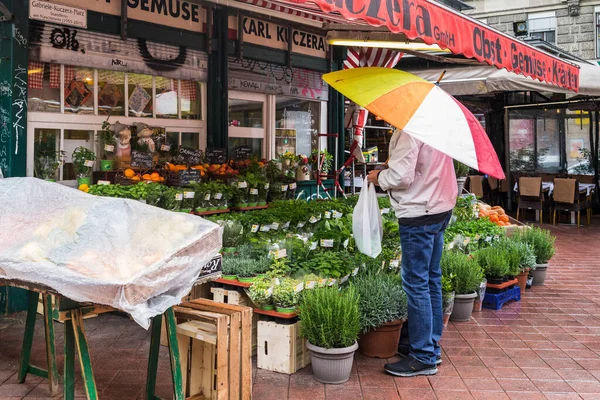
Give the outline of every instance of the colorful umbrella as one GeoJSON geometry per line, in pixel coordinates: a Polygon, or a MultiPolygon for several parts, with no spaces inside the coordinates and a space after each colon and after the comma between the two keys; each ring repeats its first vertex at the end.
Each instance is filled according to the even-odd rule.
{"type": "Polygon", "coordinates": [[[328,73],[322,77],[326,82],[351,100],[367,109],[374,114],[426,144],[475,169],[499,179],[504,179],[505,176],[495,151],[484,129],[474,115],[463,105],[436,85],[404,71],[378,67],[350,69],[328,73]]]}

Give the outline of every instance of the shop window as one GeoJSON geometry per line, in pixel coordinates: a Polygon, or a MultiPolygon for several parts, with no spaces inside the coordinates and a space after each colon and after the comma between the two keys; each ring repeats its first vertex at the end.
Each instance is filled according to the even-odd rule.
{"type": "MultiPolygon", "coordinates": [[[[61,113],[60,100],[60,65],[40,62],[30,61],[28,69],[28,112],[44,112],[61,113]]],[[[4,91],[10,88],[3,88],[4,91]]]]}
{"type": "Polygon", "coordinates": [[[302,154],[309,155],[313,149],[316,149],[318,144],[318,133],[320,122],[320,113],[321,103],[317,102],[297,99],[288,97],[278,96],[276,100],[276,154],[282,154],[289,151],[295,154],[302,154]]]}
{"type": "Polygon", "coordinates": [[[536,119],[536,146],[538,157],[538,163],[537,170],[543,172],[559,172],[561,169],[560,144],[559,121],[559,114],[561,110],[550,110],[543,115],[536,119]]]}
{"type": "Polygon", "coordinates": [[[59,144],[60,130],[56,129],[34,129],[34,176],[41,179],[58,180],[58,168],[61,166],[57,163],[62,158],[59,144]]]}
{"type": "Polygon", "coordinates": [[[196,149],[200,148],[200,137],[199,133],[193,132],[182,132],[181,135],[181,146],[183,147],[196,149]]]}
{"type": "Polygon", "coordinates": [[[565,128],[566,130],[566,143],[567,171],[571,174],[578,174],[589,175],[594,174],[589,138],[590,116],[587,111],[575,110],[577,111],[567,111],[565,128]]]}
{"type": "Polygon", "coordinates": [[[511,112],[509,124],[509,137],[510,169],[511,172],[527,172],[531,173],[535,172],[537,168],[537,164],[535,148],[535,119],[527,115],[523,115],[518,112],[511,112]]]}
{"type": "Polygon", "coordinates": [[[202,119],[201,100],[201,83],[187,80],[180,81],[181,87],[181,91],[180,95],[181,101],[181,115],[182,119],[188,119],[197,120],[202,119]]]}
{"type": "Polygon", "coordinates": [[[125,74],[121,72],[105,70],[98,70],[98,111],[99,115],[121,116],[125,115],[125,88],[124,84],[125,80],[125,74]]]}
{"type": "Polygon", "coordinates": [[[153,89],[153,77],[149,75],[135,74],[128,74],[128,108],[129,110],[128,115],[131,117],[152,117],[153,115],[152,109],[153,105],[152,97],[153,89]]]}
{"type": "Polygon", "coordinates": [[[556,19],[555,12],[551,12],[533,13],[528,15],[528,29],[530,36],[535,37],[550,43],[556,44],[556,19]]]}
{"type": "Polygon", "coordinates": [[[178,118],[178,80],[176,80],[160,77],[155,77],[156,93],[156,118],[170,118],[174,119],[178,118]]]}
{"type": "Polygon", "coordinates": [[[64,113],[87,114],[94,114],[94,70],[90,68],[86,68],[70,66],[64,66],[64,113]]]}
{"type": "Polygon", "coordinates": [[[230,137],[228,141],[228,151],[230,156],[235,154],[235,150],[239,147],[249,147],[252,149],[251,154],[258,157],[262,157],[262,149],[263,139],[249,138],[240,138],[230,137]]]}
{"type": "Polygon", "coordinates": [[[94,143],[93,139],[94,135],[94,131],[88,130],[64,130],[64,137],[63,148],[65,152],[65,163],[63,169],[63,180],[72,180],[76,179],[75,172],[73,167],[72,158],[73,151],[78,147],[82,146],[94,151],[94,143]]]}
{"type": "Polygon", "coordinates": [[[229,126],[251,128],[263,128],[263,111],[264,103],[259,101],[255,101],[236,99],[229,98],[229,126]]]}
{"type": "Polygon", "coordinates": [[[596,57],[600,59],[600,8],[596,7],[595,19],[596,29],[596,57]]]}

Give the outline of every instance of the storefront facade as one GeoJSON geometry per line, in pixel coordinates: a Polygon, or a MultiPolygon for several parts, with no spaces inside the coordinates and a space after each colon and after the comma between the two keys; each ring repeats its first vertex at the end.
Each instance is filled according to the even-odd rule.
{"type": "MultiPolygon", "coordinates": [[[[253,154],[270,159],[287,151],[307,155],[317,147],[317,133],[327,131],[328,100],[329,90],[320,77],[329,69],[328,49],[323,32],[313,26],[302,26],[300,16],[291,16],[286,20],[230,8],[203,6],[191,1],[163,2],[128,1],[125,25],[121,1],[96,2],[17,0],[30,11],[20,9],[18,17],[25,19],[24,28],[15,30],[13,46],[26,50],[17,65],[28,77],[17,75],[17,82],[26,81],[26,87],[18,86],[26,101],[17,121],[3,114],[4,127],[18,122],[20,142],[16,151],[22,158],[4,156],[0,162],[5,176],[36,176],[36,153],[50,149],[64,152],[65,163],[59,170],[56,180],[74,183],[70,156],[76,147],[83,146],[100,154],[97,138],[104,122],[133,126],[143,124],[164,130],[172,145],[204,150],[211,147],[226,147],[232,153],[238,146],[251,147],[253,154]],[[227,37],[227,54],[220,54],[219,31],[227,37]],[[227,128],[220,129],[220,123],[223,115],[227,116],[227,128]],[[225,15],[228,20],[227,28],[216,22],[225,15]],[[211,26],[215,34],[208,40],[206,33],[211,26]],[[210,55],[209,42],[215,50],[210,55]]],[[[14,84],[6,80],[2,85],[3,96],[13,95],[14,84]]],[[[8,153],[8,144],[0,154],[8,153]]]]}

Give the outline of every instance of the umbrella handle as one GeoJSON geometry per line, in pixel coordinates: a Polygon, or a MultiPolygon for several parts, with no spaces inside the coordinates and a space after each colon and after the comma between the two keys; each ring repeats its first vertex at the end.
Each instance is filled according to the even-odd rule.
{"type": "Polygon", "coordinates": [[[439,85],[441,81],[445,75],[446,74],[446,70],[444,70],[436,82],[435,85],[439,86],[439,85]]]}

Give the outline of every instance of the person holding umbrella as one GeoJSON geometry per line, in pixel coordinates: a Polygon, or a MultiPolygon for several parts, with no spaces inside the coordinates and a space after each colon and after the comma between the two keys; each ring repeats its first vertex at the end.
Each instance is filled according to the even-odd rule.
{"type": "Polygon", "coordinates": [[[401,270],[403,285],[408,301],[408,332],[410,348],[401,361],[385,365],[385,370],[392,375],[405,377],[421,375],[432,375],[437,373],[437,366],[441,361],[441,349],[439,345],[443,327],[441,275],[440,262],[444,246],[444,231],[451,217],[458,193],[452,158],[414,138],[401,130],[396,130],[390,142],[390,157],[387,164],[388,169],[371,171],[366,179],[388,192],[394,210],[399,221],[402,252],[402,266],[401,270]]]}

